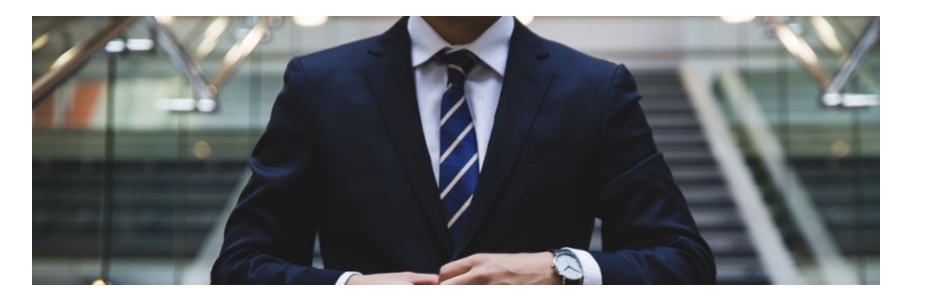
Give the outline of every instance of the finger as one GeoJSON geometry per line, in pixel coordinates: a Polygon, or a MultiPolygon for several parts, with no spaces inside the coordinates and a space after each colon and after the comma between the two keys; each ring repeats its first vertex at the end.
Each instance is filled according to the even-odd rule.
{"type": "Polygon", "coordinates": [[[477,255],[473,255],[456,261],[451,262],[441,267],[439,275],[439,281],[442,282],[463,274],[469,271],[478,259],[477,255]]]}
{"type": "Polygon", "coordinates": [[[428,274],[414,273],[410,273],[407,278],[409,282],[415,285],[434,285],[438,284],[439,278],[437,274],[428,274]]]}
{"type": "Polygon", "coordinates": [[[466,272],[466,273],[456,276],[446,280],[441,280],[440,285],[469,285],[480,284],[480,276],[475,272],[466,272]]]}

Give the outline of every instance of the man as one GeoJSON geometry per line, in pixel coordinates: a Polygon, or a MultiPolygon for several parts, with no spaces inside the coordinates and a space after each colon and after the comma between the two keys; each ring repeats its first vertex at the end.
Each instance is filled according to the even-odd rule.
{"type": "Polygon", "coordinates": [[[537,36],[511,17],[406,17],[381,35],[291,60],[285,73],[284,86],[277,99],[266,131],[249,159],[253,173],[227,223],[224,245],[212,271],[213,284],[701,284],[715,283],[715,267],[711,252],[698,232],[685,201],[655,144],[640,106],[634,79],[624,66],[596,59],[537,36]],[[596,217],[602,220],[603,251],[588,251],[596,217]],[[316,232],[318,236],[325,269],[311,267],[316,232]]]}

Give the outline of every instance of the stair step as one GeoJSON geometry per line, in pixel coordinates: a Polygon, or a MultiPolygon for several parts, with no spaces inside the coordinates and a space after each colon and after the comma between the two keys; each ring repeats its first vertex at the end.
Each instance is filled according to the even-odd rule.
{"type": "Polygon", "coordinates": [[[768,284],[770,283],[764,272],[760,261],[756,258],[742,258],[738,257],[732,258],[718,257],[715,259],[717,270],[717,284],[725,285],[740,284],[748,285],[763,284],[768,284]]]}
{"type": "MultiPolygon", "coordinates": [[[[170,232],[169,234],[147,234],[140,236],[113,236],[110,255],[122,259],[135,258],[175,257],[175,253],[186,258],[191,258],[196,255],[205,238],[205,234],[197,234],[185,233],[177,237],[170,232]]],[[[80,258],[98,258],[100,254],[100,245],[99,236],[88,237],[84,236],[62,235],[49,240],[39,240],[33,239],[32,253],[34,257],[55,257],[80,258]]]]}
{"type": "Polygon", "coordinates": [[[640,104],[646,116],[650,116],[663,113],[693,113],[693,109],[690,104],[682,99],[678,100],[666,99],[643,99],[640,104]]]}
{"type": "MultiPolygon", "coordinates": [[[[102,191],[92,193],[52,194],[39,195],[33,194],[33,208],[67,209],[96,208],[100,205],[102,191]]],[[[147,193],[141,194],[128,190],[114,193],[112,204],[115,208],[124,207],[172,207],[176,205],[177,195],[176,191],[165,191],[159,194],[147,193]]],[[[209,191],[184,192],[181,199],[186,207],[197,207],[201,206],[218,207],[224,206],[232,195],[223,195],[216,190],[207,190],[209,191]]]]}
{"type": "Polygon", "coordinates": [[[690,209],[699,230],[703,231],[716,230],[740,230],[745,228],[742,221],[734,207],[701,207],[695,206],[690,209]]]}
{"type": "Polygon", "coordinates": [[[672,170],[672,173],[675,180],[680,183],[723,183],[724,180],[718,170],[713,167],[706,168],[684,168],[672,170]]]}
{"type": "Polygon", "coordinates": [[[699,127],[699,122],[691,115],[685,115],[678,114],[678,116],[663,114],[661,115],[651,116],[647,117],[648,123],[654,130],[661,128],[685,128],[690,129],[699,127]]]}
{"type": "Polygon", "coordinates": [[[716,230],[702,230],[701,234],[712,250],[715,256],[720,257],[728,256],[745,257],[752,257],[756,255],[751,240],[743,230],[726,230],[722,231],[716,230]]]}
{"type": "Polygon", "coordinates": [[[663,154],[669,166],[673,168],[675,165],[688,163],[695,164],[704,164],[715,165],[713,154],[707,149],[702,149],[688,151],[678,150],[673,150],[670,152],[665,151],[664,147],[659,147],[659,149],[663,154]]]}
{"type": "Polygon", "coordinates": [[[664,97],[668,96],[673,97],[684,98],[686,97],[686,93],[680,85],[673,84],[669,83],[660,83],[656,84],[638,85],[637,89],[641,96],[642,95],[643,99],[647,99],[657,97],[664,97]]]}
{"type": "Polygon", "coordinates": [[[654,134],[653,138],[658,147],[665,147],[677,145],[693,145],[706,146],[707,142],[703,135],[699,134],[654,134]]]}
{"type": "MultiPolygon", "coordinates": [[[[103,194],[101,186],[78,186],[63,185],[51,190],[33,187],[33,205],[42,205],[46,202],[65,201],[72,198],[74,202],[85,201],[92,203],[99,202],[103,194]]],[[[164,184],[157,184],[145,185],[138,184],[131,186],[114,187],[113,194],[114,203],[144,201],[144,199],[159,199],[172,201],[177,198],[179,189],[176,185],[164,184]]],[[[227,198],[236,185],[232,183],[215,183],[207,186],[186,186],[181,194],[185,199],[203,199],[203,201],[218,199],[222,197],[227,198]],[[211,194],[208,198],[204,194],[211,194]]]]}
{"type": "MultiPolygon", "coordinates": [[[[179,211],[172,209],[167,210],[137,209],[114,209],[112,219],[113,231],[128,230],[135,228],[170,229],[181,225],[186,231],[195,231],[199,229],[209,230],[221,211],[215,207],[206,209],[182,209],[182,224],[178,224],[175,216],[179,211]]],[[[100,219],[99,210],[80,210],[58,211],[43,210],[33,212],[33,233],[42,232],[46,229],[52,229],[56,231],[80,231],[88,228],[94,232],[99,229],[100,219]]],[[[34,235],[33,239],[39,237],[34,235]]]]}
{"type": "Polygon", "coordinates": [[[855,230],[860,228],[869,229],[879,229],[880,223],[880,210],[879,205],[866,205],[859,207],[844,206],[832,207],[825,207],[819,210],[822,214],[827,225],[834,230],[855,230]]]}
{"type": "MultiPolygon", "coordinates": [[[[186,257],[193,256],[225,204],[246,166],[243,160],[175,162],[167,161],[135,161],[119,162],[115,167],[113,254],[119,257],[173,257],[176,250],[186,257]],[[184,222],[176,221],[177,189],[184,188],[184,222]],[[186,172],[182,178],[177,177],[177,171],[186,172]]],[[[704,238],[710,246],[716,259],[718,284],[764,284],[768,281],[720,172],[678,75],[673,71],[644,71],[634,73],[642,99],[640,103],[652,129],[656,145],[663,154],[704,238]]],[[[102,161],[78,161],[62,162],[40,159],[33,161],[33,256],[95,257],[99,255],[99,201],[103,168],[102,161]]],[[[172,144],[161,145],[155,141],[175,141],[175,135],[153,134],[122,139],[119,144],[143,152],[145,147],[176,147],[172,144]]],[[[240,138],[232,132],[212,134],[208,139],[215,149],[226,148],[241,152],[253,142],[249,139],[240,138]]],[[[72,136],[61,139],[55,134],[39,136],[33,147],[54,147],[76,139],[72,136]]],[[[592,237],[591,249],[602,249],[599,227],[592,237]]],[[[833,220],[845,219],[838,213],[833,213],[833,220]]],[[[99,142],[101,136],[91,134],[94,141],[99,142]]]]}
{"type": "Polygon", "coordinates": [[[712,207],[719,206],[734,207],[735,205],[725,186],[718,185],[714,187],[706,186],[698,184],[694,187],[680,186],[682,193],[687,201],[688,204],[692,209],[698,207],[712,207]]]}
{"type": "Polygon", "coordinates": [[[817,205],[821,207],[828,206],[846,206],[857,205],[858,203],[875,204],[879,205],[880,201],[879,187],[871,188],[866,187],[866,183],[861,183],[862,190],[858,191],[853,189],[859,187],[856,185],[852,188],[845,188],[844,185],[830,185],[825,187],[815,186],[808,186],[807,188],[812,198],[817,205]]]}
{"type": "Polygon", "coordinates": [[[833,232],[833,236],[837,242],[842,252],[843,253],[850,256],[869,255],[879,255],[880,245],[880,233],[879,229],[844,230],[837,230],[833,232]]]}

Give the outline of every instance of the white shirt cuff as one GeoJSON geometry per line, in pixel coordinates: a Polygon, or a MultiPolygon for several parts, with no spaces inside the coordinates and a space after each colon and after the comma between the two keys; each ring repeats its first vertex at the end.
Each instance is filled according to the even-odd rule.
{"type": "MultiPolygon", "coordinates": [[[[335,284],[336,285],[345,285],[348,280],[348,279],[354,275],[362,275],[361,273],[355,272],[344,272],[338,279],[335,284]]],[[[581,265],[584,265],[583,261],[581,265]]]]}
{"type": "Polygon", "coordinates": [[[563,249],[571,250],[577,257],[582,268],[584,278],[583,283],[585,285],[602,285],[602,275],[601,270],[599,265],[590,253],[584,250],[576,249],[567,247],[563,249]]]}

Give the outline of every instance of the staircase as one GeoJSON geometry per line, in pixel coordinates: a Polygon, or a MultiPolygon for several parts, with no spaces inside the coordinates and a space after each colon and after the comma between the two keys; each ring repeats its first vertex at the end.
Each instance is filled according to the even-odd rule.
{"type": "MultiPolygon", "coordinates": [[[[119,160],[114,167],[112,213],[112,257],[151,259],[194,256],[222,210],[245,168],[244,162],[240,160],[205,161],[147,160],[119,160]]],[[[54,160],[33,160],[32,215],[33,259],[40,258],[98,258],[100,254],[101,202],[103,191],[104,162],[98,159],[87,160],[58,159],[54,160]]]]}
{"type": "MultiPolygon", "coordinates": [[[[795,71],[759,70],[743,73],[759,107],[784,148],[788,162],[805,188],[820,217],[829,231],[838,249],[857,268],[861,284],[879,283],[880,165],[879,107],[855,108],[850,109],[821,107],[814,97],[821,91],[804,72],[795,71]],[[786,93],[780,93],[779,78],[792,78],[788,83],[786,93]],[[836,156],[835,144],[844,144],[843,154],[836,156]]],[[[774,188],[774,183],[769,179],[759,158],[746,146],[747,161],[760,185],[764,186],[764,196],[768,199],[778,225],[791,250],[800,255],[809,256],[812,252],[784,206],[781,192],[774,188]]],[[[739,140],[744,141],[749,138],[738,131],[739,140]]]]}
{"type": "MultiPolygon", "coordinates": [[[[113,211],[113,257],[163,258],[173,257],[175,252],[186,257],[194,256],[217,218],[226,216],[218,216],[246,167],[243,157],[249,149],[243,139],[230,133],[204,139],[215,145],[212,160],[145,159],[144,152],[163,153],[177,149],[154,149],[176,136],[156,136],[124,137],[116,140],[117,149],[136,158],[119,160],[115,165],[113,211]]],[[[678,184],[685,195],[699,229],[714,253],[717,265],[717,281],[721,284],[769,284],[732,200],[678,77],[674,71],[634,73],[643,99],[641,103],[653,131],[658,148],[663,152],[678,184]]],[[[75,158],[41,159],[42,155],[33,155],[33,258],[51,258],[98,257],[100,238],[100,204],[104,165],[101,159],[79,159],[75,158]]],[[[34,132],[33,151],[48,152],[54,157],[63,156],[56,149],[69,147],[58,145],[63,139],[34,132]]],[[[591,245],[592,249],[601,249],[599,226],[591,245]]],[[[315,265],[320,266],[320,253],[315,254],[315,265]]]]}
{"type": "Polygon", "coordinates": [[[879,156],[863,156],[838,159],[822,157],[803,157],[791,159],[791,163],[805,184],[817,208],[843,254],[850,258],[879,257],[880,235],[880,167],[879,156]]]}
{"type": "MultiPolygon", "coordinates": [[[[712,249],[717,265],[717,284],[768,284],[769,280],[765,274],[722,176],[719,170],[688,98],[683,89],[676,71],[651,71],[634,73],[639,91],[643,98],[641,104],[652,130],[658,149],[663,152],[677,183],[685,196],[701,234],[712,249]]],[[[600,249],[599,226],[592,242],[592,249],[600,249]]]]}
{"type": "Polygon", "coordinates": [[[791,163],[795,168],[804,182],[816,206],[842,254],[857,268],[857,275],[861,284],[880,284],[880,173],[879,154],[837,159],[822,157],[812,158],[804,157],[791,159],[791,163]]]}

